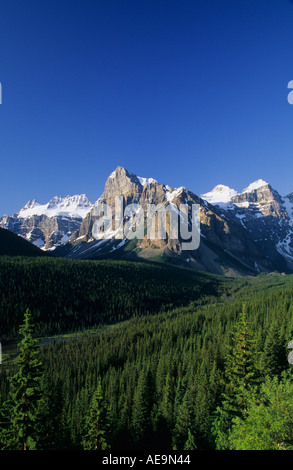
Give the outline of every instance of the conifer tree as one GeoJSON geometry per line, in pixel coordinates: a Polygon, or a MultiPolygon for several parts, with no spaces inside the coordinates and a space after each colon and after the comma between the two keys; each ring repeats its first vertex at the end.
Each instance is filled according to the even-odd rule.
{"type": "Polygon", "coordinates": [[[149,433],[151,428],[151,423],[152,399],[152,389],[150,371],[145,367],[141,372],[138,381],[137,389],[136,389],[134,397],[132,419],[132,423],[131,423],[133,439],[135,443],[143,443],[148,440],[149,433]]]}
{"type": "Polygon", "coordinates": [[[253,343],[250,332],[250,326],[248,322],[245,305],[244,304],[239,320],[232,335],[232,343],[226,356],[225,365],[225,369],[224,390],[222,394],[222,405],[216,409],[214,421],[212,427],[215,438],[216,449],[222,449],[229,448],[229,441],[228,436],[233,420],[237,417],[244,417],[247,412],[248,405],[256,396],[259,383],[258,374],[255,365],[253,355],[253,343]]]}
{"type": "Polygon", "coordinates": [[[101,379],[99,376],[98,381],[98,385],[96,390],[94,393],[91,404],[88,416],[87,415],[85,426],[86,434],[82,442],[84,450],[105,450],[111,447],[110,446],[108,440],[107,406],[106,406],[102,390],[101,379]]]}
{"type": "Polygon", "coordinates": [[[10,390],[9,399],[6,404],[6,411],[8,415],[8,424],[4,428],[0,440],[2,441],[3,449],[16,450],[35,450],[37,447],[41,424],[40,415],[40,406],[42,399],[42,387],[41,382],[43,371],[39,356],[39,349],[37,345],[37,341],[32,337],[33,327],[30,311],[27,308],[24,318],[24,322],[19,331],[22,338],[20,345],[20,352],[18,360],[18,371],[10,380],[10,390]]]}
{"type": "Polygon", "coordinates": [[[209,380],[208,373],[203,363],[197,376],[195,381],[196,389],[194,404],[194,411],[193,428],[197,443],[200,449],[205,448],[209,445],[208,442],[208,437],[210,429],[211,422],[211,410],[213,405],[213,401],[212,396],[209,385],[209,380]]]}
{"type": "Polygon", "coordinates": [[[176,422],[173,430],[172,445],[173,450],[183,450],[185,444],[188,439],[188,429],[190,429],[194,421],[193,404],[193,395],[192,391],[189,387],[185,393],[182,403],[178,407],[178,413],[176,417],[176,422]]]}
{"type": "Polygon", "coordinates": [[[167,373],[165,383],[165,387],[164,389],[162,402],[160,408],[161,415],[164,420],[165,421],[168,428],[171,429],[173,425],[173,415],[174,387],[173,382],[171,378],[169,373],[167,373]]]}
{"type": "Polygon", "coordinates": [[[188,437],[183,450],[197,450],[197,446],[196,446],[194,437],[190,429],[188,427],[188,437]]]}
{"type": "Polygon", "coordinates": [[[173,420],[174,396],[174,382],[173,378],[171,378],[168,372],[165,379],[165,386],[163,392],[162,400],[159,404],[155,414],[155,417],[153,421],[153,425],[158,437],[160,440],[164,449],[167,449],[171,447],[172,436],[173,420]]]}
{"type": "Polygon", "coordinates": [[[279,383],[277,375],[272,378],[267,377],[261,388],[260,398],[258,403],[253,402],[249,405],[247,414],[245,419],[236,418],[233,427],[229,437],[232,449],[239,450],[293,450],[293,429],[292,425],[293,419],[293,402],[292,398],[293,390],[293,382],[283,377],[279,383]]]}
{"type": "Polygon", "coordinates": [[[42,402],[42,433],[40,437],[40,444],[43,450],[62,450],[66,445],[66,428],[63,417],[64,401],[62,391],[61,381],[58,381],[55,385],[48,376],[43,382],[44,398],[42,402]]]}
{"type": "Polygon", "coordinates": [[[225,389],[223,395],[223,408],[233,417],[245,414],[249,402],[256,392],[256,387],[258,383],[258,373],[256,369],[253,354],[253,341],[251,337],[250,328],[247,318],[246,308],[244,304],[237,326],[232,336],[232,344],[229,352],[226,357],[225,366],[225,389]]]}
{"type": "Polygon", "coordinates": [[[12,405],[10,400],[8,401],[0,403],[0,450],[7,449],[9,448],[9,437],[11,430],[10,415],[11,411],[11,407],[12,405]]]}
{"type": "Polygon", "coordinates": [[[280,331],[280,327],[278,322],[274,322],[270,327],[266,338],[262,358],[261,364],[264,375],[272,377],[276,375],[280,376],[281,372],[287,367],[286,346],[286,342],[285,337],[281,335],[280,331]]]}

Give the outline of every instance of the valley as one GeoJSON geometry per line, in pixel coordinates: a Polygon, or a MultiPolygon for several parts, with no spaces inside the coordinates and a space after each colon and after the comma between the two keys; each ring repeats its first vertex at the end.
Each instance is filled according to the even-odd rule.
{"type": "MultiPolygon", "coordinates": [[[[245,345],[252,353],[250,362],[259,386],[273,387],[273,379],[290,386],[291,370],[287,360],[287,345],[293,333],[293,276],[276,273],[230,278],[154,262],[139,262],[107,260],[71,260],[50,258],[0,257],[0,321],[4,360],[0,368],[0,395],[2,404],[8,398],[10,378],[17,372],[20,359],[20,339],[18,332],[25,308],[29,308],[44,370],[43,400],[41,411],[41,427],[37,444],[42,450],[80,450],[86,445],[84,430],[85,422],[97,384],[101,382],[101,405],[105,413],[100,426],[104,426],[107,445],[114,450],[178,450],[189,449],[208,450],[220,448],[218,433],[214,431],[217,420],[217,408],[226,406],[223,395],[230,382],[226,382],[225,375],[235,332],[243,320],[253,341],[252,347],[247,336],[245,345]]],[[[260,391],[255,391],[257,399],[261,399],[260,391]]],[[[235,400],[240,392],[235,390],[235,400]]]]}

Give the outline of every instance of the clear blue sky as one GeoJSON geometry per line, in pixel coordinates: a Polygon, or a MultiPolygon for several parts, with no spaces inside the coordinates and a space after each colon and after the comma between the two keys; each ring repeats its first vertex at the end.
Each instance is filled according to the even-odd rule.
{"type": "Polygon", "coordinates": [[[6,0],[0,2],[0,81],[2,85],[3,102],[0,106],[0,214],[12,214],[33,197],[45,204],[52,196],[85,193],[94,202],[103,191],[105,179],[119,164],[140,176],[153,177],[160,182],[174,186],[184,185],[198,194],[206,192],[220,182],[240,191],[252,181],[263,178],[284,194],[293,190],[293,106],[287,103],[288,82],[293,79],[293,1],[287,0],[6,0]]]}

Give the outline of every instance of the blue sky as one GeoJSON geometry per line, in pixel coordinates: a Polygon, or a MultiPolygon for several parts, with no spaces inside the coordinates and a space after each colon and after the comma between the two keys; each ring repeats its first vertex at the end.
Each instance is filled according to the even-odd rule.
{"type": "Polygon", "coordinates": [[[293,79],[293,2],[289,0],[68,0],[3,0],[0,4],[0,78],[3,102],[0,106],[0,214],[13,214],[32,197],[45,204],[52,196],[85,193],[94,202],[103,191],[105,179],[119,164],[140,176],[151,177],[171,186],[185,186],[198,194],[208,191],[220,182],[240,191],[255,179],[263,178],[284,195],[293,190],[293,106],[288,104],[288,82],[293,79]]]}

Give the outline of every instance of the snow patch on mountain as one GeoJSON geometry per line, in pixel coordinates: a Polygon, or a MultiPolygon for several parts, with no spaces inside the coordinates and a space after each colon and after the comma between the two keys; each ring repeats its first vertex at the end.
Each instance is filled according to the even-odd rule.
{"type": "Polygon", "coordinates": [[[50,218],[60,216],[73,218],[74,217],[79,218],[83,218],[86,216],[93,206],[93,205],[88,199],[85,194],[80,195],[68,196],[65,197],[56,196],[51,199],[47,204],[42,204],[38,203],[35,199],[30,201],[16,214],[17,218],[29,218],[34,216],[38,216],[45,215],[50,218]]]}
{"type": "Polygon", "coordinates": [[[293,261],[293,257],[292,242],[291,238],[292,234],[290,233],[288,233],[284,239],[279,241],[276,246],[277,251],[283,256],[288,259],[292,262],[293,261]]]}
{"type": "Polygon", "coordinates": [[[266,186],[270,183],[268,183],[260,178],[252,183],[246,188],[242,191],[242,193],[251,192],[257,190],[262,187],[266,186]]]}
{"type": "Polygon", "coordinates": [[[172,202],[175,197],[178,197],[181,193],[182,191],[186,190],[186,188],[182,186],[178,188],[170,188],[169,186],[165,186],[165,196],[168,202],[172,202]]]}
{"type": "Polygon", "coordinates": [[[293,226],[293,204],[290,200],[290,195],[284,197],[283,200],[284,207],[288,216],[290,220],[290,225],[293,226]]]}
{"type": "Polygon", "coordinates": [[[237,195],[238,193],[237,191],[225,185],[219,184],[212,191],[202,194],[200,197],[204,200],[211,204],[215,204],[220,205],[221,203],[225,204],[231,201],[231,198],[237,195]]]}
{"type": "Polygon", "coordinates": [[[155,179],[151,178],[140,177],[138,176],[137,178],[142,186],[151,184],[152,183],[157,183],[157,181],[155,179]]]}

